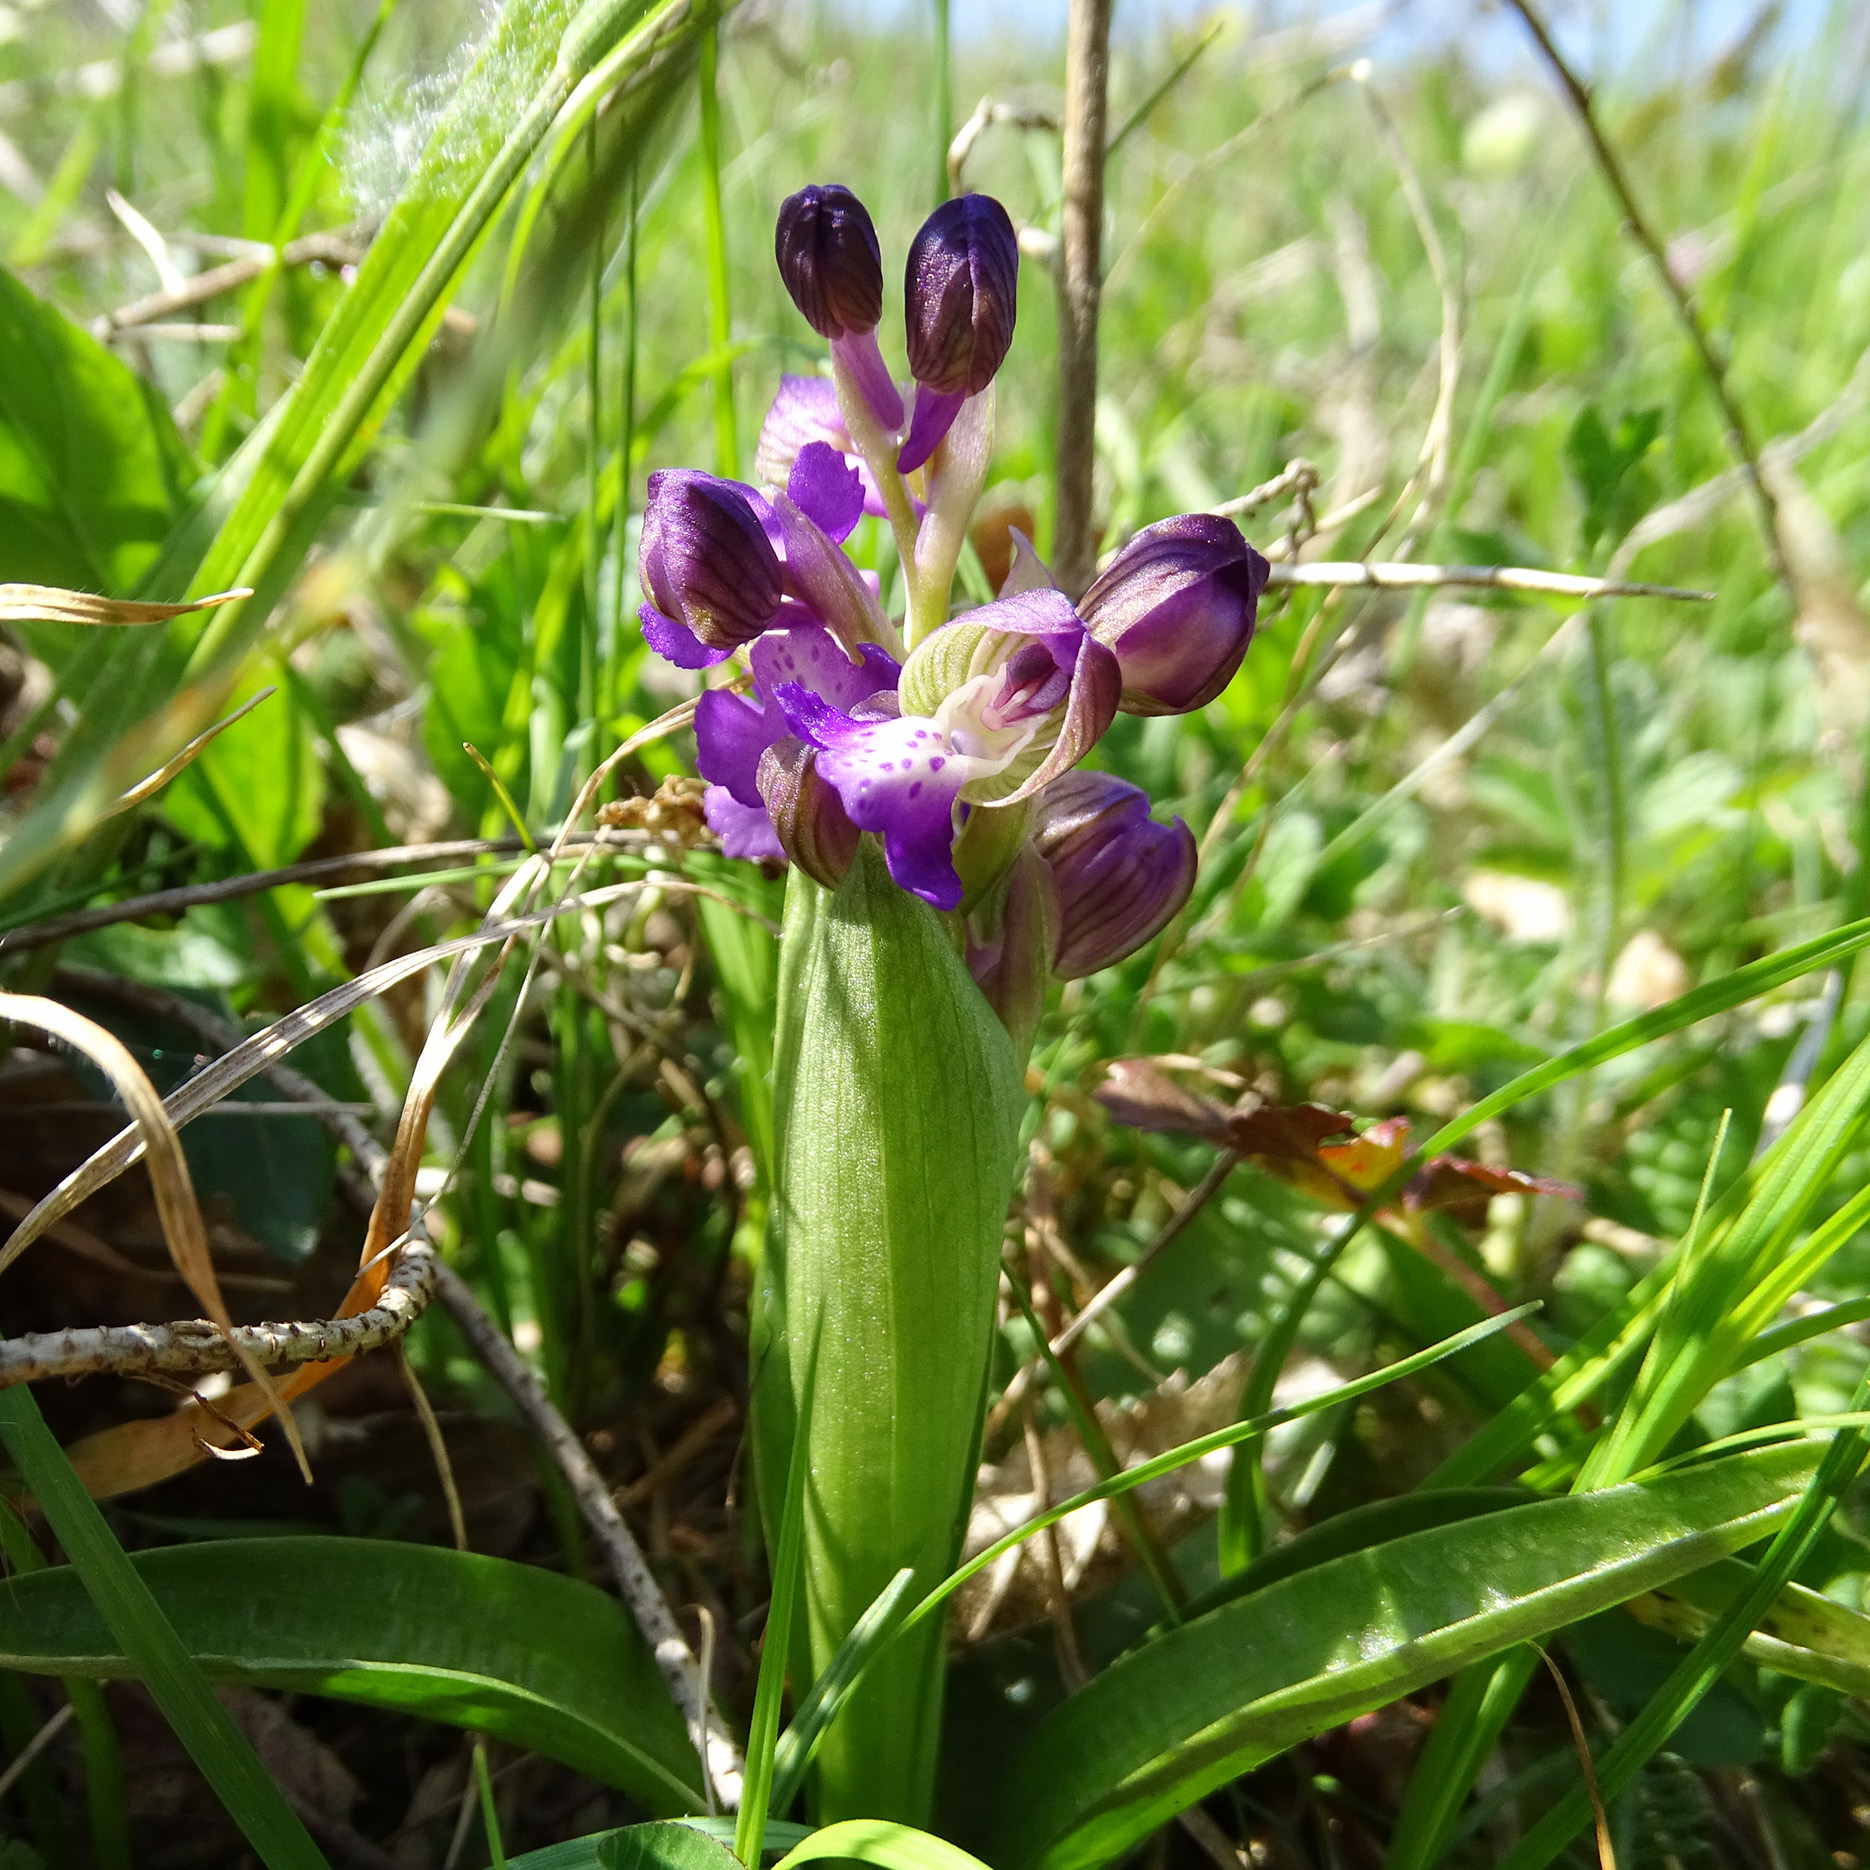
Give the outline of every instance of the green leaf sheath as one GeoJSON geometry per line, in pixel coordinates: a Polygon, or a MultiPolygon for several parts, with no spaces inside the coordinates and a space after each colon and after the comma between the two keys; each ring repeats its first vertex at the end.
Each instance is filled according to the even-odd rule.
{"type": "Polygon", "coordinates": [[[1789,1514],[1820,1462],[1823,1445],[1806,1442],[1719,1459],[1657,1479],[1510,1509],[1427,1530],[1325,1562],[1199,1617],[1123,1659],[1044,1721],[1012,1768],[1002,1792],[991,1857],[1000,1870],[1079,1870],[1112,1860],[1177,1811],[1274,1753],[1489,1655],[1670,1582],[1760,1538],[1789,1514]]]}
{"type": "MultiPolygon", "coordinates": [[[[954,1564],[969,1507],[985,1389],[1004,1219],[1013,1176],[1022,1095],[1019,1062],[932,910],[895,887],[872,840],[866,838],[843,885],[831,895],[795,871],[788,887],[774,1072],[778,1169],[772,1277],[782,1301],[794,1405],[815,1340],[819,1344],[810,1425],[806,1532],[806,1608],[812,1673],[825,1669],[852,1627],[903,1566],[914,1568],[919,1592],[934,1588],[954,1564]]],[[[929,1807],[941,1698],[942,1620],[934,1617],[878,1656],[824,1739],[818,1760],[818,1807],[824,1821],[860,1816],[918,1822],[929,1807]]]]}
{"type": "MultiPolygon", "coordinates": [[[[213,1680],[334,1696],[485,1732],[548,1755],[633,1795],[655,1813],[678,1814],[704,1805],[694,1751],[642,1638],[615,1600],[592,1586],[527,1565],[435,1547],[315,1536],[215,1542],[151,1550],[127,1561],[190,1655],[213,1680]]],[[[0,1668],[115,1679],[138,1672],[71,1566],[14,1579],[0,1596],[0,1668]]]]}

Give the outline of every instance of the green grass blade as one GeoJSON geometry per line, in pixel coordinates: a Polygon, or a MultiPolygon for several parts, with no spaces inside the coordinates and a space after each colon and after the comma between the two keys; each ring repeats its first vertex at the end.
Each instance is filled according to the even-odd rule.
{"type": "Polygon", "coordinates": [[[1263,1413],[1193,1440],[1132,1467],[1061,1502],[1011,1532],[960,1567],[916,1606],[902,1626],[905,1630],[921,1622],[972,1577],[1012,1549],[1085,1506],[1121,1496],[1205,1456],[1259,1437],[1282,1424],[1337,1406],[1434,1365],[1498,1333],[1538,1309],[1534,1303],[1485,1320],[1429,1348],[1316,1397],[1263,1413]]]}
{"type": "MultiPolygon", "coordinates": [[[[0,1434],[71,1562],[70,1569],[121,1651],[130,1671],[138,1676],[232,1818],[270,1870],[329,1870],[324,1858],[211,1687],[48,1430],[29,1390],[22,1385],[0,1393],[0,1434]]],[[[56,1574],[48,1572],[16,1580],[5,1598],[9,1608],[56,1574]]],[[[263,1588],[257,1573],[244,1582],[249,1598],[263,1588]]],[[[31,1666],[11,1659],[6,1666],[31,1666]]]]}
{"type": "Polygon", "coordinates": [[[1626,1053],[1674,1033],[1870,947],[1870,917],[1753,962],[1645,1014],[1622,1023],[1520,1075],[1443,1126],[1424,1143],[1411,1162],[1451,1149],[1481,1126],[1532,1097],[1626,1053]]]}
{"type": "MultiPolygon", "coordinates": [[[[781,1815],[799,1794],[819,1740],[841,1708],[869,1660],[893,1633],[914,1577],[913,1569],[903,1568],[858,1621],[804,1697],[774,1752],[769,1810],[781,1815]]],[[[737,1850],[745,1863],[753,1861],[737,1850]]]]}
{"type": "Polygon", "coordinates": [[[727,239],[721,184],[720,111],[717,78],[719,0],[700,0],[702,11],[699,76],[700,134],[699,138],[708,287],[708,324],[711,348],[723,356],[714,373],[714,407],[716,472],[725,478],[737,479],[740,471],[732,360],[725,354],[732,341],[732,328],[727,239]]]}
{"type": "Polygon", "coordinates": [[[760,1862],[768,1816],[788,1809],[796,1786],[776,1806],[773,1793],[782,1698],[800,1590],[804,1540],[806,1487],[809,1471],[809,1427],[813,1389],[809,1371],[788,1465],[785,1497],[773,1570],[770,1603],[746,1751],[746,1765],[733,1849],[744,1865],[755,1866],[760,1862]]]}

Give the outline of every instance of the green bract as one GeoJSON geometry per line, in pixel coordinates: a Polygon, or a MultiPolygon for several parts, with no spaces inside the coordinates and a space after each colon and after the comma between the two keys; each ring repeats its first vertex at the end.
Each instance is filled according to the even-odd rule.
{"type": "MultiPolygon", "coordinates": [[[[956,1559],[972,1490],[1005,1216],[1014,1170],[1022,1075],[1014,1050],[930,909],[892,884],[873,840],[867,839],[835,895],[795,872],[788,887],[776,1051],[777,1198],[769,1280],[780,1327],[760,1376],[758,1403],[769,1463],[817,1344],[806,1511],[806,1619],[814,1675],[901,1566],[914,1566],[919,1591],[938,1584],[956,1559]]],[[[937,1618],[881,1654],[824,1740],[818,1762],[818,1816],[827,1821],[858,1814],[919,1821],[929,1806],[941,1694],[941,1625],[937,1618]]]]}

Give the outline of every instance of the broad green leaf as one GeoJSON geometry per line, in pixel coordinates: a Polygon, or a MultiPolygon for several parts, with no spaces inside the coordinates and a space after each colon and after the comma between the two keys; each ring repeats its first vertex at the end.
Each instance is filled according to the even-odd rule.
{"type": "MultiPolygon", "coordinates": [[[[788,889],[775,1049],[776,1187],[773,1249],[783,1290],[794,1407],[803,1384],[807,1346],[821,1344],[813,1387],[806,1528],[806,1602],[812,1669],[820,1672],[900,1568],[913,1567],[924,1591],[940,1583],[956,1559],[973,1483],[1005,1221],[1023,1093],[1019,1061],[933,910],[892,883],[874,840],[865,838],[841,888],[830,894],[795,870],[788,889]]],[[[930,1801],[941,1697],[942,1620],[932,1617],[880,1654],[822,1742],[817,1765],[820,1814],[836,1818],[854,1810],[918,1817],[930,1801]]]]}
{"type": "Polygon", "coordinates": [[[683,1823],[665,1822],[627,1827],[613,1833],[596,1847],[596,1861],[601,1870],[738,1870],[740,1861],[729,1846],[683,1823]]]}
{"type": "MultiPolygon", "coordinates": [[[[553,1845],[508,1859],[508,1870],[606,1870],[606,1860],[600,1853],[629,1829],[664,1829],[657,1827],[620,1827],[553,1845]]],[[[768,1822],[764,1858],[775,1859],[810,1835],[810,1827],[772,1819],[768,1822]]],[[[674,1822],[723,1848],[731,1844],[735,1831],[735,1819],[690,1816],[674,1822]]],[[[738,1862],[729,1854],[729,1864],[738,1862]]]]}
{"type": "Polygon", "coordinates": [[[154,559],[195,473],[161,396],[102,345],[0,269],[0,476],[0,578],[121,596],[129,593],[154,559]]]}
{"type": "Polygon", "coordinates": [[[1725,1458],[1655,1480],[1510,1509],[1410,1535],[1326,1562],[1202,1616],[1122,1659],[1042,1722],[1003,1785],[991,1856],[1002,1870],[1075,1870],[1112,1861],[1167,1818],[1246,1769],[1311,1736],[1483,1658],[1675,1579],[1762,1537],[1790,1513],[1821,1461],[1821,1446],[1804,1443],[1725,1458]]]}
{"type": "MultiPolygon", "coordinates": [[[[151,1591],[141,1569],[126,1555],[47,1427],[29,1389],[24,1384],[0,1393],[0,1435],[71,1564],[11,1579],[0,1597],[0,1617],[17,1622],[26,1646],[46,1640],[46,1617],[18,1606],[58,1595],[73,1620],[89,1628],[94,1649],[114,1654],[117,1674],[138,1677],[222,1803],[269,1870],[327,1870],[325,1859],[233,1720],[212,1692],[205,1673],[151,1591]]],[[[239,1596],[262,1613],[269,1607],[249,1575],[239,1596]]],[[[0,1666],[39,1671],[39,1665],[7,1655],[0,1641],[0,1666]]],[[[45,1673],[84,1675],[97,1671],[54,1663],[45,1673]]]]}
{"type": "MultiPolygon", "coordinates": [[[[334,1696],[488,1733],[562,1761],[643,1801],[653,1812],[678,1813],[705,1805],[694,1754],[645,1644],[614,1598],[582,1582],[512,1562],[434,1547],[341,1538],[231,1540],[138,1553],[133,1574],[167,1616],[184,1646],[215,1680],[334,1696]]],[[[0,1598],[0,1668],[113,1678],[132,1673],[124,1648],[85,1597],[75,1571],[64,1567],[17,1580],[0,1598]]]]}
{"type": "Polygon", "coordinates": [[[886,1870],[986,1870],[977,1858],[940,1838],[911,1827],[887,1821],[859,1819],[836,1823],[815,1832],[782,1858],[779,1870],[794,1870],[794,1866],[829,1860],[864,1863],[886,1870]]]}

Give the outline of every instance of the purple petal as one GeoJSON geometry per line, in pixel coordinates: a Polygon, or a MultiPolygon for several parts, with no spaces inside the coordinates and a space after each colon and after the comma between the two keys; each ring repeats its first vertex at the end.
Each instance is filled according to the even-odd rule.
{"type": "Polygon", "coordinates": [[[669,618],[646,601],[639,608],[639,620],[645,639],[656,653],[679,668],[695,671],[716,665],[733,653],[732,646],[717,649],[704,644],[687,626],[669,618]]]}
{"type": "Polygon", "coordinates": [[[911,426],[897,462],[898,472],[909,473],[922,466],[947,434],[966,399],[961,392],[944,393],[930,389],[926,384],[918,384],[911,426]]]}
{"type": "Polygon", "coordinates": [[[864,509],[862,478],[840,453],[824,441],[809,441],[801,450],[787,480],[787,497],[835,542],[841,544],[853,530],[864,509]]]}
{"type": "Polygon", "coordinates": [[[755,454],[755,472],[762,481],[774,487],[785,487],[801,451],[811,441],[822,441],[840,453],[859,476],[863,490],[864,512],[883,518],[888,513],[872,474],[855,452],[837,398],[836,388],[829,378],[785,375],[762,427],[755,454]]]}
{"type": "Polygon", "coordinates": [[[782,723],[766,709],[725,690],[710,690],[699,698],[694,722],[700,775],[747,807],[764,806],[756,780],[761,754],[783,730],[782,723]]]}
{"type": "Polygon", "coordinates": [[[858,570],[825,532],[784,493],[772,500],[785,539],[785,580],[787,588],[850,649],[885,638],[888,627],[878,604],[858,570]]]}
{"type": "Polygon", "coordinates": [[[965,776],[966,763],[950,756],[938,731],[925,716],[861,722],[850,718],[795,683],[780,686],[775,697],[794,731],[819,749],[816,773],[837,792],[850,819],[859,829],[882,833],[889,872],[898,885],[944,911],[958,906],[964,891],[952,859],[954,805],[965,776]]]}
{"type": "Polygon", "coordinates": [[[1026,798],[1073,769],[1109,727],[1117,711],[1123,690],[1121,668],[1112,652],[1086,632],[1080,642],[1064,719],[1056,742],[1036,771],[1005,802],[1026,798]]]}
{"type": "MultiPolygon", "coordinates": [[[[854,664],[830,632],[816,623],[789,629],[769,631],[750,650],[750,662],[760,694],[773,697],[783,684],[794,684],[814,694],[842,713],[851,713],[859,703],[880,690],[894,690],[899,673],[898,664],[875,645],[864,645],[861,662],[854,664]]],[[[774,736],[781,731],[777,720],[772,723],[774,736]]]]}
{"type": "Polygon", "coordinates": [[[735,858],[784,862],[785,854],[763,804],[752,808],[743,804],[722,786],[710,785],[704,795],[704,815],[709,826],[720,838],[724,855],[735,858]]]}

